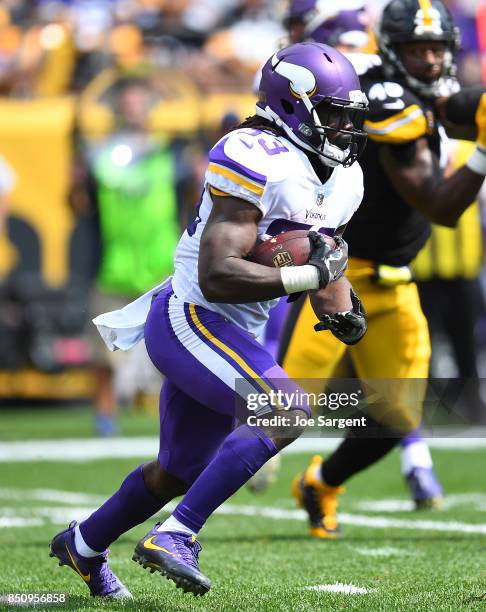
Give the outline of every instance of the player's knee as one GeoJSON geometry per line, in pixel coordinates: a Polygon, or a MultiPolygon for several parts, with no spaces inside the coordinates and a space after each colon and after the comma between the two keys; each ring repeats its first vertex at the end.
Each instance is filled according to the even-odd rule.
{"type": "Polygon", "coordinates": [[[301,435],[307,426],[309,415],[304,409],[293,409],[283,414],[278,414],[281,418],[276,425],[267,428],[266,434],[272,439],[278,449],[280,450],[287,446],[301,435]]]}
{"type": "Polygon", "coordinates": [[[143,475],[145,484],[153,495],[166,503],[175,497],[182,495],[187,491],[188,485],[178,478],[168,473],[160,464],[157,460],[148,463],[143,466],[143,475]]]}

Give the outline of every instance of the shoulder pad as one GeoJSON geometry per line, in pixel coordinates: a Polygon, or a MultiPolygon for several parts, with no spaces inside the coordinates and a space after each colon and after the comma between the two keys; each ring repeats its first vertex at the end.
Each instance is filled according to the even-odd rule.
{"type": "Polygon", "coordinates": [[[430,132],[428,113],[421,100],[403,85],[395,81],[388,81],[384,80],[374,81],[365,79],[363,85],[369,101],[369,112],[364,125],[370,139],[380,142],[387,142],[393,144],[403,144],[417,139],[426,135],[430,132]]]}
{"type": "Polygon", "coordinates": [[[273,134],[254,129],[240,129],[232,132],[219,141],[209,153],[209,170],[214,173],[219,174],[258,194],[262,193],[267,181],[274,181],[283,180],[288,172],[289,160],[293,155],[285,143],[286,141],[273,134]]]}

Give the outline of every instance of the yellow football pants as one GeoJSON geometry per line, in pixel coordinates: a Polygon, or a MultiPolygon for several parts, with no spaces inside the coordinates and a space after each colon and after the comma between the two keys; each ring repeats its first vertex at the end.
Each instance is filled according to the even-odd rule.
{"type": "Polygon", "coordinates": [[[420,425],[430,357],[430,343],[427,323],[421,308],[417,288],[414,283],[385,287],[379,286],[372,280],[373,268],[372,263],[355,258],[350,258],[347,276],[363,303],[367,313],[368,331],[362,340],[353,346],[347,347],[328,331],[315,332],[313,327],[317,320],[307,297],[298,317],[288,344],[283,363],[284,369],[305,388],[315,391],[316,379],[331,379],[347,350],[356,375],[377,391],[384,401],[369,408],[369,414],[380,423],[404,433],[420,425]]]}

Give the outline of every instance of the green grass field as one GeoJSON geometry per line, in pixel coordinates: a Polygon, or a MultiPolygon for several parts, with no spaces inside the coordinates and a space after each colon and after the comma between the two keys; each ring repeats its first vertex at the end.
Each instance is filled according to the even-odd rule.
{"type": "MultiPolygon", "coordinates": [[[[282,472],[276,486],[257,496],[243,489],[209,521],[200,538],[202,543],[201,568],[213,581],[213,590],[202,599],[183,594],[158,574],[149,574],[130,559],[137,540],[153,525],[153,520],[129,532],[111,547],[112,566],[134,595],[134,600],[125,604],[93,600],[77,575],[48,556],[48,542],[70,519],[84,516],[117,487],[125,475],[145,459],[141,458],[106,459],[83,462],[40,461],[0,461],[0,592],[69,593],[69,605],[63,609],[79,610],[102,609],[112,610],[293,611],[335,610],[398,611],[486,610],[486,496],[485,485],[486,450],[449,451],[433,451],[436,466],[449,497],[444,511],[407,512],[407,494],[399,473],[399,453],[393,453],[370,471],[352,479],[342,500],[344,538],[339,541],[317,541],[307,538],[306,524],[288,494],[291,477],[307,463],[311,455],[284,455],[282,472]],[[360,593],[334,593],[318,589],[338,582],[360,588],[360,593]]],[[[0,413],[0,439],[7,441],[88,436],[91,416],[87,411],[38,411],[0,413]]],[[[144,436],[157,430],[155,418],[127,415],[123,423],[125,432],[144,436]]]]}

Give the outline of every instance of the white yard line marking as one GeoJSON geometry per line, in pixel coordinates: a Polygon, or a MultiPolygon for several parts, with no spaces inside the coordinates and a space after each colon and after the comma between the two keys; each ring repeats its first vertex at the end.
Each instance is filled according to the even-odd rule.
{"type": "Polygon", "coordinates": [[[377,548],[363,547],[351,546],[351,550],[361,555],[369,557],[384,558],[395,556],[416,556],[416,552],[407,551],[405,550],[392,547],[383,547],[377,548]]]}
{"type": "MultiPolygon", "coordinates": [[[[411,500],[403,499],[391,499],[369,500],[365,499],[358,502],[354,507],[360,511],[369,512],[391,513],[398,512],[408,512],[414,509],[414,504],[411,500]]],[[[448,509],[460,506],[467,506],[478,511],[486,511],[486,494],[480,493],[464,493],[462,494],[446,494],[443,503],[443,508],[448,509]]]]}
{"type": "Polygon", "coordinates": [[[372,517],[364,515],[352,514],[339,514],[340,523],[372,528],[383,529],[391,528],[412,530],[439,531],[479,534],[486,534],[486,524],[473,524],[456,521],[413,520],[401,519],[396,519],[378,516],[372,517]]]}
{"type": "Polygon", "coordinates": [[[356,508],[365,512],[383,512],[387,513],[400,512],[407,512],[412,511],[415,507],[413,500],[403,499],[383,499],[381,500],[364,500],[360,501],[356,504],[356,508]]]}
{"type": "Polygon", "coordinates": [[[0,488],[0,499],[13,500],[20,501],[24,500],[41,501],[64,503],[70,505],[83,504],[90,505],[102,504],[105,500],[104,496],[95,495],[78,492],[74,492],[50,489],[34,489],[0,488]]]}
{"type": "MultiPolygon", "coordinates": [[[[486,428],[470,428],[472,429],[462,431],[455,436],[424,438],[430,449],[442,449],[462,451],[469,450],[486,449],[486,428]]],[[[316,453],[328,452],[334,450],[340,443],[343,439],[334,437],[322,438],[305,436],[298,439],[283,450],[283,454],[295,454],[311,452],[316,453]]],[[[439,431],[436,435],[440,435],[439,431]]]]}
{"type": "Polygon", "coordinates": [[[99,459],[141,457],[153,457],[157,455],[158,449],[158,439],[150,437],[138,437],[136,438],[86,439],[36,440],[16,442],[0,442],[0,462],[26,462],[43,460],[48,461],[81,462],[99,459]]]}
{"type": "MultiPolygon", "coordinates": [[[[0,462],[60,461],[67,462],[82,462],[100,459],[141,457],[148,458],[156,456],[158,451],[158,437],[134,437],[132,438],[110,438],[109,440],[93,438],[82,439],[34,440],[0,442],[0,462]]],[[[284,449],[283,454],[312,453],[328,452],[337,447],[341,440],[337,438],[300,438],[284,449]]],[[[460,451],[486,448],[486,437],[482,437],[459,438],[433,438],[426,440],[431,448],[441,448],[460,451]]]]}
{"type": "Polygon", "coordinates": [[[350,584],[342,583],[337,583],[333,584],[325,584],[302,587],[306,590],[309,590],[321,592],[336,593],[340,593],[349,595],[364,594],[368,594],[376,591],[378,589],[368,589],[350,584]]]}
{"type": "Polygon", "coordinates": [[[0,528],[14,528],[36,526],[41,526],[46,523],[42,519],[34,518],[8,517],[0,517],[0,528]]]}
{"type": "MultiPolygon", "coordinates": [[[[88,516],[103,499],[99,496],[93,496],[88,504],[82,505],[81,499],[91,497],[82,493],[70,492],[47,489],[33,489],[34,493],[38,500],[44,497],[44,493],[55,494],[59,499],[63,499],[64,503],[68,503],[68,498],[78,506],[38,506],[26,505],[19,507],[6,507],[0,508],[0,518],[8,519],[2,527],[15,526],[8,523],[17,518],[24,521],[37,520],[59,524],[66,523],[73,519],[82,520],[88,516]]],[[[455,521],[402,519],[382,516],[372,516],[350,513],[341,513],[339,517],[341,524],[380,529],[396,529],[457,532],[461,533],[486,534],[486,524],[474,524],[455,521]]],[[[222,515],[249,516],[253,517],[258,516],[279,520],[291,520],[306,521],[306,513],[301,510],[292,510],[272,507],[248,505],[225,504],[215,512],[222,515]]],[[[28,500],[29,489],[16,489],[20,493],[16,500],[28,500]]],[[[171,512],[175,506],[175,502],[164,507],[164,512],[171,512]]],[[[10,488],[5,490],[11,492],[16,490],[10,488]]]]}
{"type": "MultiPolygon", "coordinates": [[[[486,534],[486,524],[472,524],[455,521],[416,520],[400,519],[378,516],[370,516],[347,513],[339,513],[339,520],[343,524],[381,529],[391,528],[413,530],[447,531],[465,533],[486,534]]],[[[260,516],[280,520],[306,520],[306,513],[301,510],[288,510],[269,507],[243,506],[227,504],[221,507],[217,512],[221,514],[228,514],[252,516],[260,516]]]]}

